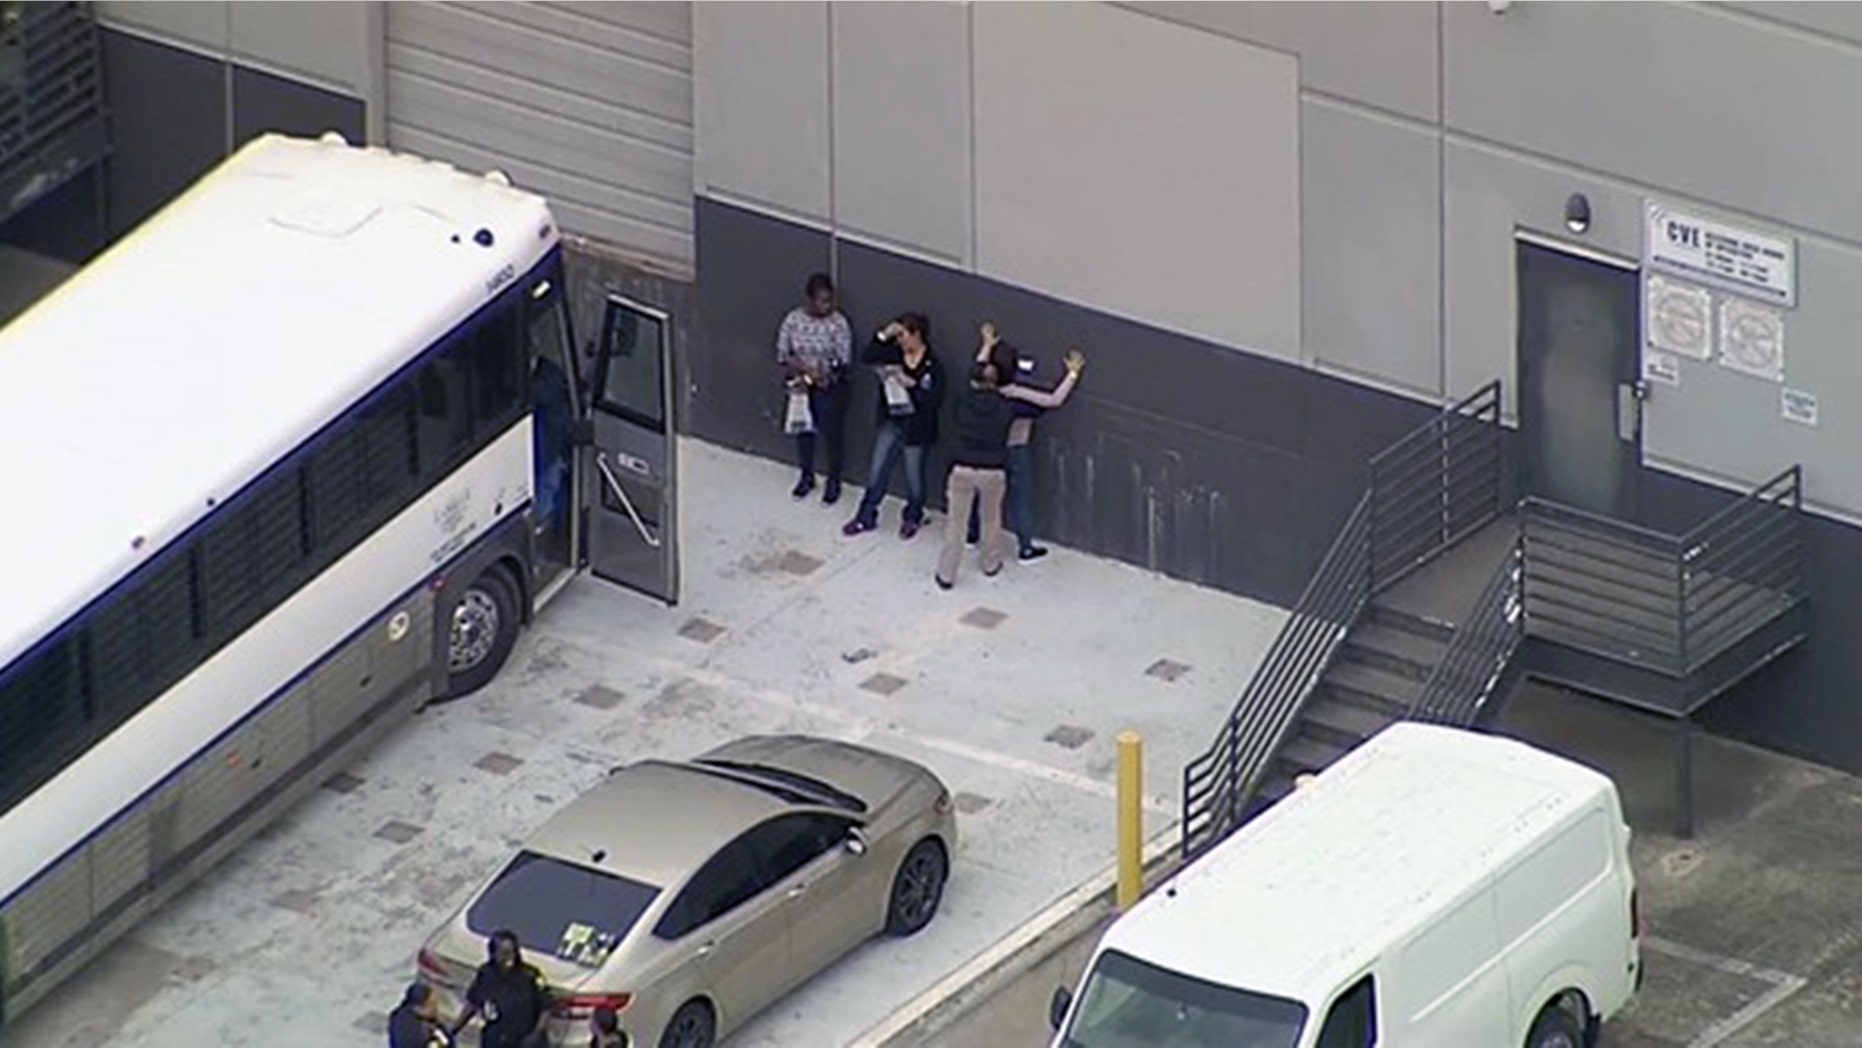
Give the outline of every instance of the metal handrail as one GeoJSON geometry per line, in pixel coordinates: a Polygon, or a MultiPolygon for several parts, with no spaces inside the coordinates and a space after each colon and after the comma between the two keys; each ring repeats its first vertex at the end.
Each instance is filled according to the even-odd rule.
{"type": "Polygon", "coordinates": [[[1525,638],[1524,585],[1524,545],[1522,529],[1501,565],[1497,568],[1408,711],[1408,718],[1460,726],[1472,725],[1477,720],[1497,688],[1512,657],[1525,638]]]}
{"type": "Polygon", "coordinates": [[[1365,494],[1353,509],[1257,671],[1223,725],[1210,749],[1184,767],[1182,849],[1185,859],[1192,858],[1227,835],[1241,821],[1244,805],[1289,731],[1295,727],[1300,709],[1368,599],[1368,536],[1370,492],[1365,494]]]}
{"type": "Polygon", "coordinates": [[[661,548],[662,540],[648,529],[620,481],[609,465],[605,453],[597,453],[596,462],[600,473],[632,522],[644,542],[651,548],[656,550],[661,548]]]}
{"type": "Polygon", "coordinates": [[[1370,465],[1371,532],[1370,566],[1373,592],[1385,589],[1466,535],[1501,515],[1505,508],[1505,464],[1499,422],[1502,397],[1497,379],[1457,402],[1373,456],[1370,465]]]}

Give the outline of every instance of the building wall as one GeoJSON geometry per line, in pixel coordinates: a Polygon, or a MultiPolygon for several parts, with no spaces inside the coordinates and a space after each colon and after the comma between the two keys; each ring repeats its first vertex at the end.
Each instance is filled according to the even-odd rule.
{"type": "Polygon", "coordinates": [[[1814,634],[1805,648],[1713,707],[1721,727],[1847,767],[1862,767],[1862,746],[1839,728],[1862,715],[1862,665],[1839,640],[1862,600],[1836,581],[1861,551],[1862,472],[1849,467],[1862,419],[1843,410],[1861,375],[1844,334],[1862,320],[1862,216],[1848,187],[1862,159],[1852,128],[1862,111],[1862,18],[1839,4],[1520,3],[1498,16],[1479,3],[697,5],[695,27],[700,336],[694,343],[691,425],[701,434],[781,455],[768,334],[811,267],[833,267],[864,330],[906,305],[929,308],[947,359],[969,352],[976,321],[992,316],[1051,360],[1080,339],[1093,359],[1080,400],[1042,423],[1043,527],[1064,542],[1283,603],[1295,597],[1363,483],[1365,457],[1433,408],[1490,380],[1516,380],[1515,232],[1532,232],[1633,260],[1641,255],[1644,202],[1657,199],[1796,240],[1798,304],[1786,312],[1786,385],[1818,395],[1817,427],[1781,419],[1778,384],[1684,359],[1679,386],[1657,385],[1644,413],[1645,513],[1678,525],[1796,461],[1804,464],[1813,526],[1814,634]],[[1563,230],[1563,202],[1576,191],[1590,198],[1593,225],[1580,237],[1563,230]]]}

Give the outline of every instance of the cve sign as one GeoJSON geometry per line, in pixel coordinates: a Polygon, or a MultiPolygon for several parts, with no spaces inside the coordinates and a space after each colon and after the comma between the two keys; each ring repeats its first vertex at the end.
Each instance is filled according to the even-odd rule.
{"type": "Polygon", "coordinates": [[[1795,306],[1795,240],[1746,228],[1650,200],[1647,205],[1644,242],[1645,262],[1652,268],[1720,287],[1779,306],[1795,306]]]}

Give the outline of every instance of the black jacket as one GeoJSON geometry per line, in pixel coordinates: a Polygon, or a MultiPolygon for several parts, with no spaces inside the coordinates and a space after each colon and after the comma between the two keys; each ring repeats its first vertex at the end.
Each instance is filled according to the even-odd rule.
{"type": "Polygon", "coordinates": [[[544,977],[534,966],[520,961],[513,972],[507,975],[490,962],[481,965],[466,995],[468,1003],[477,1007],[485,1022],[481,1037],[483,1048],[512,1048],[525,1044],[540,1018],[551,1006],[544,977]]]}
{"type": "Polygon", "coordinates": [[[436,1024],[418,1015],[412,1005],[402,1004],[390,1014],[388,1030],[390,1048],[433,1048],[439,1028],[436,1024]]]}
{"type": "Polygon", "coordinates": [[[960,397],[956,406],[954,446],[952,452],[952,464],[984,469],[1002,469],[1006,467],[1007,445],[1010,426],[1015,416],[1012,402],[1000,394],[994,387],[982,388],[971,386],[960,397]]]}
{"type": "MultiPolygon", "coordinates": [[[[902,349],[895,342],[884,342],[874,338],[861,353],[861,362],[878,367],[902,366],[915,383],[908,391],[914,409],[911,414],[897,420],[904,430],[904,443],[909,446],[927,446],[935,443],[939,435],[938,416],[943,400],[945,379],[943,367],[930,346],[917,367],[905,367],[902,349]]],[[[882,424],[891,418],[882,389],[876,412],[882,424]]]]}

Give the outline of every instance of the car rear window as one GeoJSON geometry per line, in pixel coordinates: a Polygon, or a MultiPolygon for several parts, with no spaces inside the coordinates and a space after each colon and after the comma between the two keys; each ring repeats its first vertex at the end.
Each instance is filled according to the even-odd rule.
{"type": "Polygon", "coordinates": [[[485,937],[502,928],[512,931],[525,949],[585,967],[598,967],[630,931],[660,892],[656,887],[602,871],[527,851],[520,853],[469,907],[466,918],[469,929],[485,937]]]}

